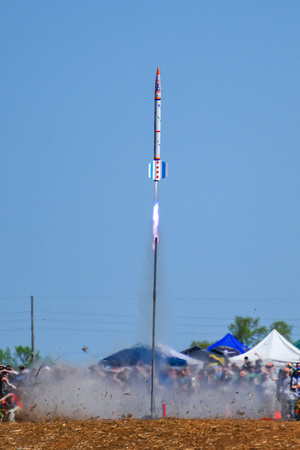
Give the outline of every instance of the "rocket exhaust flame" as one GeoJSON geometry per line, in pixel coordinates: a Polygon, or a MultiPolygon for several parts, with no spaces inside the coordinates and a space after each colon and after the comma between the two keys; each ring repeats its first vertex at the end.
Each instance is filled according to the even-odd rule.
{"type": "Polygon", "coordinates": [[[155,202],[153,208],[153,233],[154,239],[157,238],[158,238],[158,234],[159,216],[159,203],[157,202],[155,202]]]}

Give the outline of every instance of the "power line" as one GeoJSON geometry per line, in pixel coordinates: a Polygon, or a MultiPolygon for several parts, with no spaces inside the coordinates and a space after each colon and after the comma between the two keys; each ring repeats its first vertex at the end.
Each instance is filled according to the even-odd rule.
{"type": "MultiPolygon", "coordinates": [[[[260,301],[299,301],[300,297],[245,297],[229,297],[231,296],[223,297],[185,297],[164,297],[168,301],[232,301],[247,301],[251,302],[260,301]]],[[[53,299],[64,300],[138,300],[138,297],[134,296],[40,296],[35,296],[36,299],[47,300],[53,299]]],[[[28,300],[29,296],[19,296],[15,297],[0,297],[0,301],[11,300],[28,300]]]]}
{"type": "MultiPolygon", "coordinates": [[[[120,324],[133,325],[136,323],[133,321],[112,321],[108,320],[104,321],[77,320],[70,318],[62,319],[40,318],[36,318],[36,321],[41,322],[43,321],[48,322],[55,322],[88,323],[111,324],[120,324]]],[[[228,324],[208,324],[194,323],[191,325],[191,323],[172,322],[173,325],[177,326],[204,326],[205,328],[209,328],[213,327],[218,328],[225,326],[228,326],[228,324]]],[[[97,314],[89,313],[85,314],[75,313],[75,315],[86,316],[98,316],[128,318],[128,317],[133,318],[129,315],[111,314],[97,314]]],[[[219,318],[213,317],[209,318],[193,317],[176,317],[176,320],[180,319],[185,320],[220,320],[227,321],[230,319],[224,318],[219,318]]],[[[0,320],[0,322],[6,323],[25,322],[29,321],[29,319],[18,319],[6,320],[0,320]]],[[[285,319],[285,321],[290,321],[299,322],[300,319],[285,319]]],[[[263,318],[262,321],[272,322],[275,319],[269,319],[263,318]]],[[[292,325],[293,329],[300,328],[300,326],[296,325],[292,325]]],[[[66,315],[71,316],[67,312],[66,315]]],[[[57,315],[61,315],[58,312],[57,315]]]]}
{"type": "MultiPolygon", "coordinates": [[[[175,319],[184,319],[207,320],[222,320],[231,321],[233,320],[232,316],[231,318],[221,317],[209,316],[211,317],[195,316],[174,316],[175,319]]],[[[300,318],[288,318],[283,321],[300,321],[300,318]]],[[[274,321],[274,319],[266,318],[260,318],[259,316],[259,320],[261,320],[270,321],[270,320],[274,321]]]]}
{"type": "MultiPolygon", "coordinates": [[[[52,311],[36,310],[34,314],[44,314],[65,315],[88,316],[92,316],[111,317],[132,318],[132,315],[128,314],[103,313],[99,313],[93,312],[89,313],[83,312],[61,311],[52,311]]],[[[170,316],[171,319],[180,320],[214,320],[232,321],[234,317],[217,317],[213,315],[209,317],[205,316],[170,316]]],[[[6,315],[10,315],[29,314],[29,311],[13,311],[1,313],[1,317],[6,315]]],[[[273,318],[264,318],[259,317],[259,320],[264,321],[277,321],[273,318]]],[[[300,321],[300,318],[285,318],[284,321],[300,321]]]]}
{"type": "Polygon", "coordinates": [[[251,298],[243,297],[193,297],[174,297],[168,299],[172,300],[197,301],[199,300],[204,301],[251,301],[251,302],[264,300],[265,301],[295,301],[300,300],[300,297],[287,297],[289,298],[281,297],[253,297],[251,298]]]}
{"type": "Polygon", "coordinates": [[[78,323],[82,323],[101,324],[107,324],[112,325],[110,324],[119,325],[134,325],[135,323],[136,322],[112,321],[92,321],[82,320],[62,319],[35,319],[36,322],[60,322],[67,323],[65,322],[78,323]]]}
{"type": "Polygon", "coordinates": [[[6,329],[0,328],[0,334],[4,333],[2,332],[18,331],[24,331],[24,330],[28,331],[28,328],[12,328],[6,329]]]}
{"type": "Polygon", "coordinates": [[[50,311],[41,311],[37,310],[36,313],[37,314],[52,314],[67,315],[94,316],[102,316],[124,317],[132,317],[132,315],[127,314],[101,313],[94,313],[78,312],[74,312],[50,311]]]}
{"type": "MultiPolygon", "coordinates": [[[[206,325],[198,324],[192,324],[192,325],[188,323],[182,324],[176,324],[176,323],[172,325],[184,327],[191,327],[191,326],[195,327],[212,328],[219,328],[228,327],[228,325],[227,324],[221,325],[222,324],[216,325],[212,325],[204,324],[206,325]]],[[[300,328],[300,326],[298,326],[292,325],[293,329],[297,329],[300,328]]]]}
{"type": "Polygon", "coordinates": [[[30,320],[28,319],[29,320],[25,319],[15,319],[13,320],[5,320],[4,322],[5,324],[9,323],[22,322],[27,322],[30,320]]]}
{"type": "Polygon", "coordinates": [[[15,312],[1,312],[1,317],[6,315],[21,314],[27,314],[30,312],[28,311],[19,311],[15,312]]]}
{"type": "MultiPolygon", "coordinates": [[[[93,300],[102,299],[137,299],[137,297],[133,296],[108,296],[110,295],[104,296],[53,296],[49,296],[35,295],[35,298],[40,299],[68,299],[66,300],[79,299],[85,300],[89,299],[93,300]]],[[[21,296],[11,297],[8,296],[4,297],[0,297],[0,301],[3,300],[16,300],[20,299],[29,301],[28,300],[29,296],[21,296]]]]}
{"type": "Polygon", "coordinates": [[[35,329],[49,331],[66,331],[83,332],[81,331],[88,332],[99,332],[122,333],[131,333],[135,332],[135,330],[131,330],[109,329],[94,329],[70,328],[59,328],[39,327],[35,327],[35,329]]]}

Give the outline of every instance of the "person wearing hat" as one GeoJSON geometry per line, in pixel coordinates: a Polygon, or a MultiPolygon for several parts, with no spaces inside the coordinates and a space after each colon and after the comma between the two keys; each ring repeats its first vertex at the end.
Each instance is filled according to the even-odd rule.
{"type": "Polygon", "coordinates": [[[274,381],[278,381],[276,380],[275,371],[275,365],[271,362],[270,362],[265,365],[265,373],[266,371],[269,375],[271,380],[272,379],[274,381]]]}
{"type": "Polygon", "coordinates": [[[10,365],[7,365],[6,368],[8,381],[13,384],[15,379],[19,374],[20,373],[13,369],[14,368],[10,365]]]}

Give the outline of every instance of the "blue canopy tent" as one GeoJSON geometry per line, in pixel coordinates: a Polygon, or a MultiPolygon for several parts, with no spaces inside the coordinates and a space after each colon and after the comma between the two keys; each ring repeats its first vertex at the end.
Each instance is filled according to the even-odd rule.
{"type": "MultiPolygon", "coordinates": [[[[98,363],[101,365],[114,367],[135,366],[139,362],[149,365],[153,364],[152,363],[152,349],[150,346],[142,345],[138,345],[130,348],[124,349],[109,356],[103,359],[98,363]]],[[[166,353],[161,350],[156,348],[155,353],[155,358],[156,364],[166,364],[170,366],[185,367],[187,363],[186,359],[178,357],[174,355],[166,353]]]]}
{"type": "Polygon", "coordinates": [[[250,349],[235,338],[232,334],[228,333],[227,335],[220,340],[216,342],[206,349],[209,351],[212,351],[216,353],[221,355],[230,357],[245,353],[250,349]]]}
{"type": "Polygon", "coordinates": [[[224,365],[225,363],[225,359],[218,354],[206,350],[196,345],[194,345],[194,346],[180,352],[183,354],[200,361],[204,363],[213,364],[219,363],[220,364],[224,365]]]}

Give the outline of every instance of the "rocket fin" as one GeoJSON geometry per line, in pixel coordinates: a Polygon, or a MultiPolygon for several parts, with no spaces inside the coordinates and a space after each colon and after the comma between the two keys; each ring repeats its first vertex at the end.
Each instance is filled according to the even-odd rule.
{"type": "Polygon", "coordinates": [[[160,160],[154,160],[149,164],[148,171],[148,175],[152,180],[157,181],[167,177],[168,173],[168,164],[160,160]]]}

